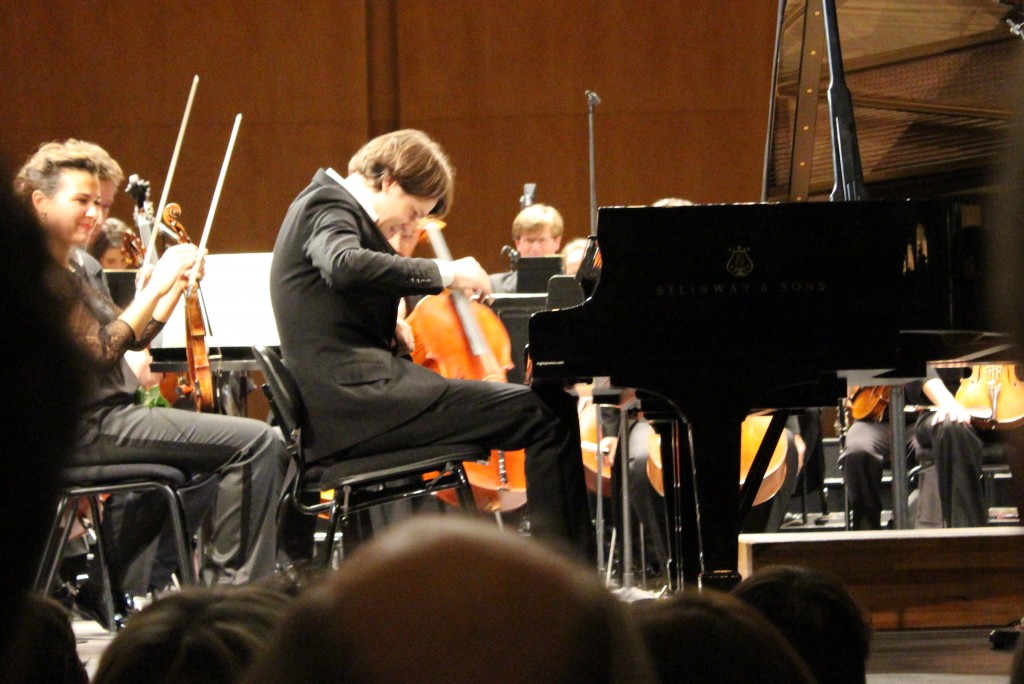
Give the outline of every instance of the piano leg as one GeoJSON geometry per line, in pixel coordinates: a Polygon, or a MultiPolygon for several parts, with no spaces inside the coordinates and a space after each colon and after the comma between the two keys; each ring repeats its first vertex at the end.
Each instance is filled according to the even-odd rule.
{"type": "Polygon", "coordinates": [[[688,412],[687,437],[689,448],[681,443],[682,433],[678,422],[674,422],[671,439],[662,439],[662,456],[665,480],[673,485],[666,488],[665,505],[669,523],[669,548],[673,565],[670,569],[671,590],[679,590],[682,582],[727,590],[739,582],[738,565],[740,425],[743,421],[722,412],[688,412]]]}

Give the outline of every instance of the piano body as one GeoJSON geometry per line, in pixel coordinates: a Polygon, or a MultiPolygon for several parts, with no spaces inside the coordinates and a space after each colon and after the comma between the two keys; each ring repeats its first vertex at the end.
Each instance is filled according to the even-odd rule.
{"type": "MultiPolygon", "coordinates": [[[[832,184],[813,186],[808,175],[801,190],[786,189],[787,202],[677,207],[601,207],[596,228],[601,261],[598,281],[584,284],[589,296],[580,306],[534,314],[529,323],[529,344],[534,381],[572,381],[607,376],[614,388],[636,388],[646,410],[653,405],[679,419],[670,439],[662,439],[665,480],[675,484],[665,496],[670,522],[670,580],[674,589],[684,581],[729,587],[737,580],[737,536],[751,490],[756,491],[765,463],[759,454],[742,494],[739,487],[740,422],[752,410],[831,405],[845,393],[846,376],[894,380],[924,376],[926,362],[959,358],[989,358],[1005,349],[1003,336],[985,332],[980,279],[980,233],[973,212],[965,223],[962,205],[948,199],[883,199],[843,202],[795,201],[826,196],[832,184]]],[[[801,166],[796,141],[801,122],[792,103],[780,102],[794,82],[782,70],[777,74],[771,130],[780,130],[779,116],[787,117],[791,135],[784,143],[772,134],[767,149],[765,197],[772,200],[801,166]],[[795,156],[785,165],[779,164],[779,147],[787,145],[795,156]]],[[[789,7],[780,10],[780,56],[789,54],[784,34],[802,26],[789,7]]],[[[868,187],[902,188],[893,172],[874,178],[870,159],[865,165],[868,187]]],[[[816,90],[824,91],[821,74],[813,69],[816,90]]],[[[866,3],[851,0],[839,5],[851,9],[866,3]]],[[[1000,29],[1000,15],[991,29],[1000,29]]]]}

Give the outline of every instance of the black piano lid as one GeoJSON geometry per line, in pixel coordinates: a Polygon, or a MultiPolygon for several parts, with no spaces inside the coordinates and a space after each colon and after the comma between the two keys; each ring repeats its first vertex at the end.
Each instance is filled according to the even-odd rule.
{"type": "Polygon", "coordinates": [[[598,236],[604,265],[593,297],[574,309],[536,314],[531,321],[530,342],[537,377],[545,376],[548,362],[563,362],[588,374],[611,375],[621,369],[644,376],[663,377],[682,365],[697,364],[712,368],[738,364],[741,374],[762,364],[791,364],[815,371],[891,367],[898,363],[901,333],[910,330],[976,330],[976,278],[964,271],[963,244],[956,204],[946,201],[888,201],[705,205],[674,208],[604,207],[599,211],[598,236]]]}
{"type": "MultiPolygon", "coordinates": [[[[862,163],[868,192],[874,198],[977,196],[987,191],[991,165],[999,157],[1012,116],[1011,105],[1019,77],[1021,39],[1012,35],[1005,20],[1013,8],[993,0],[836,0],[846,79],[853,101],[862,163]]],[[[805,143],[796,128],[797,81],[801,57],[814,46],[804,45],[805,0],[788,0],[784,12],[765,163],[765,200],[827,197],[833,183],[826,91],[829,76],[823,46],[816,47],[822,61],[814,116],[801,121],[813,135],[813,143],[805,143]],[[799,163],[802,159],[810,173],[801,179],[799,163]],[[789,184],[796,169],[795,188],[789,184]]],[[[809,0],[813,10],[821,9],[821,0],[809,0]]]]}

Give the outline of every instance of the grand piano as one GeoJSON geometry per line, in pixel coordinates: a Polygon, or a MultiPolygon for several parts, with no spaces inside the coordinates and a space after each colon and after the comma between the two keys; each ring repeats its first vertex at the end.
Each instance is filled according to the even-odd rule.
{"type": "MultiPolygon", "coordinates": [[[[676,207],[601,207],[590,261],[580,271],[587,298],[580,306],[534,314],[528,328],[534,382],[564,382],[606,377],[613,388],[635,388],[645,408],[674,417],[661,445],[670,525],[670,579],[674,589],[684,581],[726,587],[737,581],[737,535],[771,450],[759,453],[742,492],[739,486],[740,423],[751,410],[831,405],[845,393],[847,377],[888,381],[924,376],[926,362],[992,358],[1006,351],[1006,337],[989,331],[982,304],[981,233],[976,206],[966,204],[984,184],[985,166],[998,155],[999,132],[1011,117],[991,109],[988,124],[966,104],[924,103],[925,97],[942,97],[933,75],[918,100],[909,90],[866,98],[863,172],[849,97],[844,114],[841,87],[845,85],[836,32],[825,51],[825,34],[873,7],[877,26],[895,26],[914,2],[839,1],[839,10],[828,0],[823,26],[820,0],[782,5],[762,203],[676,207]],[[902,137],[920,144],[922,127],[942,141],[962,140],[961,159],[929,166],[923,154],[901,154],[902,137]],[[953,166],[968,163],[955,191],[953,166]],[[846,158],[822,171],[821,156],[846,158]],[[904,199],[907,195],[924,196],[921,186],[940,191],[925,199],[904,199]],[[823,116],[818,106],[827,96],[830,105],[823,116]]],[[[958,8],[980,36],[953,38],[930,31],[918,32],[919,45],[876,46],[874,62],[864,46],[871,27],[852,28],[858,61],[849,81],[857,87],[888,58],[902,71],[915,59],[933,60],[940,54],[964,62],[960,51],[1021,49],[1004,19],[1016,9],[993,1],[986,9],[977,2],[918,2],[923,17],[939,7],[952,31],[958,8]]],[[[989,69],[1009,87],[1012,69],[989,69]]]]}

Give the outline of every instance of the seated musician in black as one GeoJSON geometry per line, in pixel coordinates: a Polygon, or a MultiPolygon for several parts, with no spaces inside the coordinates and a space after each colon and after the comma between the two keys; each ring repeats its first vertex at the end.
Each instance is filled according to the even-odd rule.
{"type": "Polygon", "coordinates": [[[284,360],[294,374],[307,408],[306,455],[311,461],[336,460],[422,445],[467,442],[495,449],[525,449],[529,515],[533,536],[568,544],[579,552],[593,545],[593,531],[588,513],[575,403],[561,388],[544,389],[471,380],[446,379],[400,355],[416,341],[395,339],[399,300],[406,295],[438,293],[444,287],[491,292],[486,272],[470,257],[447,262],[400,256],[387,241],[399,232],[412,234],[422,217],[443,215],[450,206],[453,188],[452,168],[440,146],[421,131],[401,130],[372,139],[350,159],[345,177],[331,169],[320,169],[289,207],[276,242],[271,271],[271,295],[284,360]]]}
{"type": "MultiPolygon", "coordinates": [[[[981,457],[983,442],[971,425],[971,415],[957,401],[953,393],[960,377],[960,369],[930,369],[927,380],[910,383],[905,388],[907,407],[930,405],[930,409],[905,412],[908,460],[917,460],[917,452],[927,448],[931,461],[921,465],[935,464],[934,472],[923,471],[914,524],[918,527],[962,527],[987,525],[988,517],[981,488],[981,457]],[[927,484],[933,476],[938,489],[927,484]]],[[[883,421],[855,420],[849,428],[840,462],[844,473],[854,529],[880,529],[882,508],[882,474],[890,459],[891,432],[887,410],[883,421]]]]}
{"type": "MultiPolygon", "coordinates": [[[[123,357],[127,349],[142,349],[160,330],[182,294],[194,265],[201,256],[194,245],[178,245],[167,250],[156,265],[140,273],[141,289],[132,303],[122,310],[93,285],[70,256],[73,248],[83,244],[95,222],[100,194],[96,163],[87,151],[72,143],[46,143],[23,165],[15,180],[15,194],[33,211],[47,239],[53,260],[60,266],[60,292],[69,304],[68,328],[90,358],[91,389],[85,403],[74,463],[81,464],[159,463],[220,479],[239,470],[253,494],[245,506],[215,512],[212,537],[218,540],[237,539],[237,558],[214,558],[210,562],[223,566],[221,576],[235,583],[274,573],[276,561],[275,515],[287,456],[282,440],[265,424],[255,420],[139,406],[134,403],[137,380],[123,357]]],[[[164,517],[152,515],[136,518],[118,534],[109,560],[114,580],[119,586],[128,563],[160,532],[164,517]]],[[[117,606],[122,615],[130,606],[117,606]]]]}

